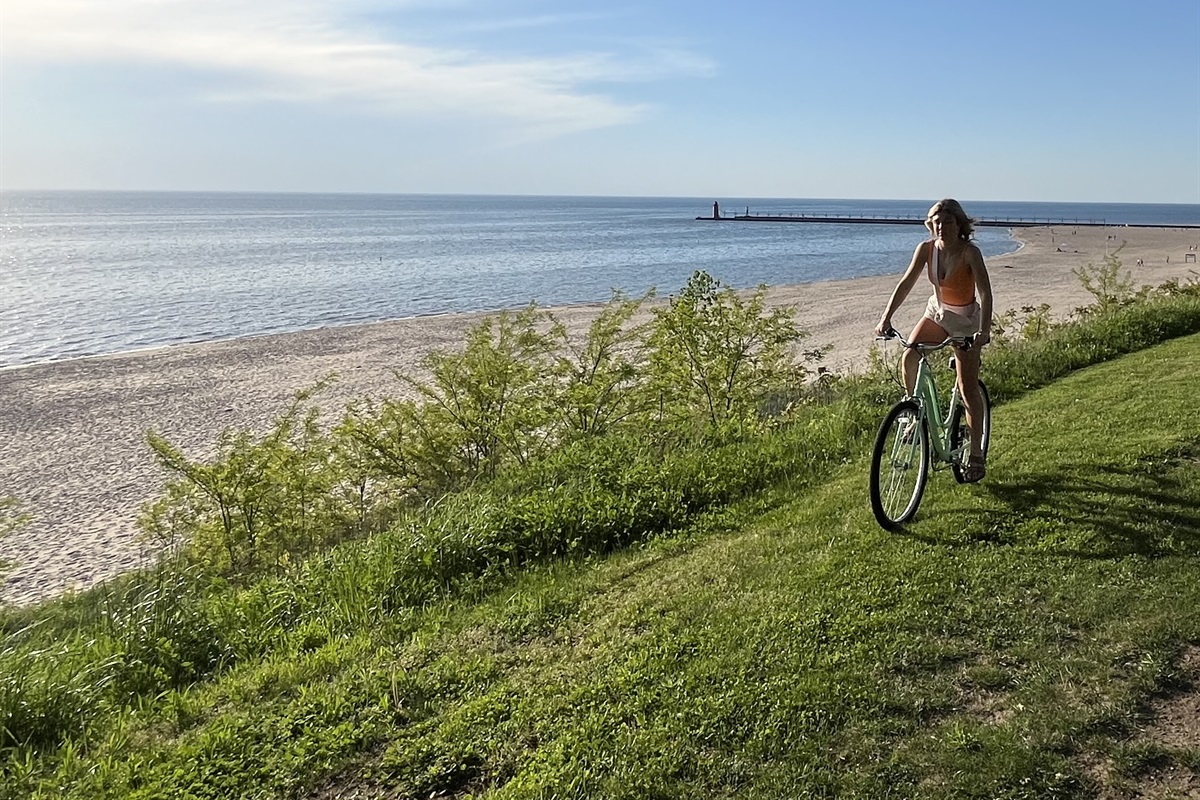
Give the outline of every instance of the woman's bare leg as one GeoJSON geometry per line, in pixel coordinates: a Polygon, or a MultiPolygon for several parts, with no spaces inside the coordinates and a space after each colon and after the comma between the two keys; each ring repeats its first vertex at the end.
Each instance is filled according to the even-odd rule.
{"type": "Polygon", "coordinates": [[[906,349],[903,361],[903,372],[906,391],[909,396],[913,395],[920,356],[916,349],[910,345],[921,344],[935,344],[943,342],[947,336],[946,330],[930,318],[923,317],[914,327],[909,338],[910,347],[906,349]]]}
{"type": "Polygon", "coordinates": [[[983,397],[979,387],[979,378],[981,361],[979,348],[968,349],[956,348],[956,360],[959,392],[963,399],[966,410],[967,422],[971,437],[971,456],[981,458],[983,454],[982,449],[983,424],[985,413],[983,397]]]}

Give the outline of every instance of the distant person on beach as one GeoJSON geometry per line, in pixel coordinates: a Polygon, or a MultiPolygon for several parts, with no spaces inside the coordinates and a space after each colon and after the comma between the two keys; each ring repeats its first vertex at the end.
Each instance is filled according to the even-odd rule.
{"type": "MultiPolygon", "coordinates": [[[[990,341],[993,300],[989,276],[980,250],[970,240],[975,224],[955,199],[942,199],[930,208],[925,223],[933,238],[918,244],[908,267],[891,296],[875,330],[876,336],[882,336],[892,329],[892,316],[909,295],[923,270],[927,273],[934,290],[922,318],[914,328],[909,338],[910,344],[942,342],[947,336],[976,336],[970,349],[956,347],[957,385],[966,405],[968,426],[971,432],[971,451],[964,477],[967,482],[977,482],[985,477],[985,462],[981,444],[981,416],[983,401],[979,386],[981,348],[990,341]]],[[[913,393],[919,356],[911,346],[904,356],[904,378],[907,391],[913,393]]]]}

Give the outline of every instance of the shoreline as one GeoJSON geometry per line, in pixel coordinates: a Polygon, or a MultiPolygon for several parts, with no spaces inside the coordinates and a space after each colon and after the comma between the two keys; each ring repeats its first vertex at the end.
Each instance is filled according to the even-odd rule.
{"type": "MultiPolygon", "coordinates": [[[[16,496],[35,520],[0,541],[0,559],[17,562],[0,590],[0,600],[28,604],[150,564],[155,554],[141,540],[136,524],[139,505],[157,495],[167,475],[153,462],[144,432],[152,428],[195,458],[211,454],[219,432],[228,426],[262,430],[296,392],[335,372],[340,378],[318,398],[323,409],[338,414],[348,399],[402,390],[392,370],[419,374],[419,361],[428,351],[460,347],[465,327],[497,311],[432,314],[380,322],[357,323],[62,359],[0,369],[0,494],[16,496]]],[[[1200,265],[1184,260],[1200,248],[1200,230],[1187,228],[1087,228],[1058,225],[1011,230],[1017,250],[987,259],[997,313],[1048,303],[1055,320],[1092,301],[1071,270],[1103,264],[1105,252],[1121,247],[1122,271],[1133,275],[1135,287],[1200,277],[1200,265]]],[[[794,306],[799,326],[811,333],[799,349],[832,346],[822,364],[837,373],[862,369],[873,341],[871,331],[905,264],[892,274],[767,288],[767,304],[794,306]]],[[[572,331],[584,330],[603,302],[545,307],[572,331]]],[[[897,327],[911,326],[922,314],[927,287],[919,284],[895,318],[897,327]]]]}

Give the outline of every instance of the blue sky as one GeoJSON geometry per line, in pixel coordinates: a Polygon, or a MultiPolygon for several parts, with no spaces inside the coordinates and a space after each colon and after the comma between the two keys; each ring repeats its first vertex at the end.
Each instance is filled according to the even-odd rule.
{"type": "Polygon", "coordinates": [[[872,2],[579,0],[3,0],[0,25],[0,188],[392,192],[750,197],[916,198],[1200,203],[1200,4],[1196,0],[872,2]]]}

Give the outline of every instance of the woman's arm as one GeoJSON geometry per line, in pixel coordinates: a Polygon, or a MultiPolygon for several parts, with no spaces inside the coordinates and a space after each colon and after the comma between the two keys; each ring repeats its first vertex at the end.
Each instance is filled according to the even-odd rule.
{"type": "Polygon", "coordinates": [[[875,330],[875,334],[881,336],[892,327],[891,318],[895,312],[908,296],[926,263],[926,248],[929,242],[922,242],[915,249],[911,262],[891,296],[875,330]]]}
{"type": "Polygon", "coordinates": [[[993,297],[990,278],[981,253],[977,247],[972,245],[968,253],[968,261],[976,287],[981,310],[981,331],[974,341],[977,346],[986,345],[990,340],[993,309],[993,297]]]}

